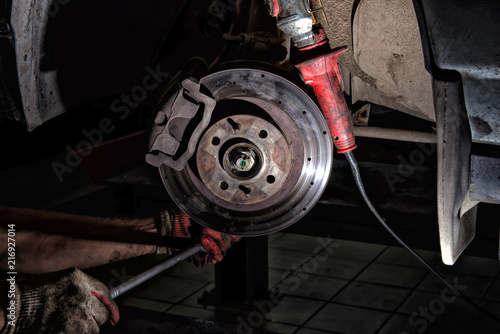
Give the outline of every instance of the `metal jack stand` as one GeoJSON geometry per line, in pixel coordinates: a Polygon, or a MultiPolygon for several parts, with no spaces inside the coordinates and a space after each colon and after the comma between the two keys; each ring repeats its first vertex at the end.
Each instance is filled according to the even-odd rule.
{"type": "Polygon", "coordinates": [[[215,288],[209,292],[205,291],[202,297],[198,298],[198,302],[203,305],[226,306],[251,310],[255,308],[258,301],[269,298],[270,292],[268,288],[269,284],[268,273],[268,254],[267,235],[262,237],[244,238],[239,242],[235,243],[222,262],[215,265],[215,288]]]}

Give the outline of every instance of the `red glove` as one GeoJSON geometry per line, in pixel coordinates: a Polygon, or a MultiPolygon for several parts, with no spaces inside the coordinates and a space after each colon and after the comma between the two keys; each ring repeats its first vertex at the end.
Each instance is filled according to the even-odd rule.
{"type": "MultiPolygon", "coordinates": [[[[196,266],[200,268],[205,265],[210,264],[214,264],[222,260],[227,250],[231,247],[233,243],[239,240],[236,236],[221,233],[196,224],[192,224],[191,219],[186,214],[179,210],[175,210],[169,212],[165,211],[161,213],[161,235],[172,238],[190,239],[199,237],[200,242],[207,252],[203,254],[199,253],[191,257],[196,266]]],[[[167,247],[159,247],[156,253],[166,253],[171,254],[175,252],[176,247],[171,248],[165,245],[167,247]]]]}

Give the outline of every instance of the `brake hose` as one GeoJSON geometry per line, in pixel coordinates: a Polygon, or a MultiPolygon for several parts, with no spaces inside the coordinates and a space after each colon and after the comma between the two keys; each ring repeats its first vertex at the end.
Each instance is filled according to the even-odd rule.
{"type": "Polygon", "coordinates": [[[499,319],[491,313],[473,301],[453,286],[429,264],[413,249],[408,245],[389,227],[385,221],[377,211],[371,202],[366,193],[360,174],[358,164],[351,150],[344,153],[350,165],[355,182],[365,202],[371,211],[380,223],[398,243],[406,249],[414,256],[449,289],[457,296],[461,298],[469,304],[475,309],[482,313],[500,325],[500,319],[499,319]]]}

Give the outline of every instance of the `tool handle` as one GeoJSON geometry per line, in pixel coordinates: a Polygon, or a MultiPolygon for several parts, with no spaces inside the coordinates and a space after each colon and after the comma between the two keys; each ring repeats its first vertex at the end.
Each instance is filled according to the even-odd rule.
{"type": "Polygon", "coordinates": [[[340,84],[340,73],[337,62],[339,54],[348,49],[344,47],[335,50],[327,54],[321,55],[296,65],[303,77],[306,84],[311,85],[317,97],[318,102],[328,124],[335,145],[339,153],[344,153],[352,150],[356,148],[355,140],[350,113],[345,100],[340,84]]]}
{"type": "Polygon", "coordinates": [[[109,290],[112,300],[124,293],[155,276],[164,271],[172,267],[178,263],[200,252],[206,252],[206,251],[199,242],[193,244],[184,248],[178,252],[169,256],[163,261],[157,264],[137,275],[109,290]]]}

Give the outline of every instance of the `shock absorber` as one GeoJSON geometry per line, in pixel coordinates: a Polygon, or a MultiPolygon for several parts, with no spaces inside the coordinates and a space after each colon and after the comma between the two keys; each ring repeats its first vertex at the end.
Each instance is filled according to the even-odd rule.
{"type": "MultiPolygon", "coordinates": [[[[311,86],[316,94],[317,100],[327,122],[336,148],[339,153],[346,153],[356,148],[354,133],[350,113],[343,94],[340,84],[341,77],[337,62],[338,56],[348,48],[344,47],[332,50],[326,48],[326,52],[317,55],[296,65],[301,73],[305,83],[311,86]]],[[[314,49],[321,50],[328,40],[325,31],[318,25],[313,25],[314,19],[307,0],[268,0],[271,16],[278,17],[277,27],[289,36],[302,53],[309,53],[314,49]]]]}

